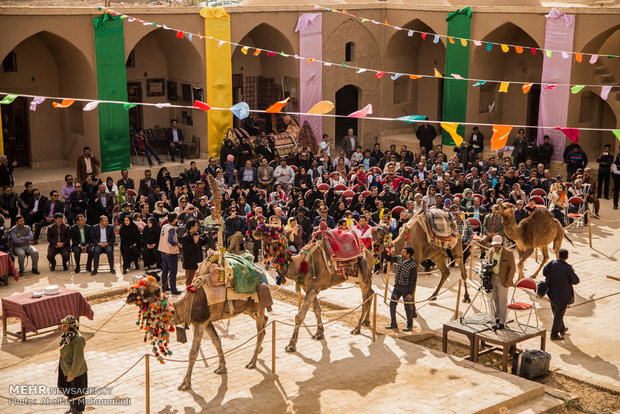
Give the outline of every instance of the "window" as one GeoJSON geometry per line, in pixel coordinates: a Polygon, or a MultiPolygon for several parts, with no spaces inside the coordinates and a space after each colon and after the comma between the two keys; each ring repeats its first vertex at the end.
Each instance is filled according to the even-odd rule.
{"type": "Polygon", "coordinates": [[[5,72],[17,72],[17,68],[16,55],[14,52],[10,52],[5,58],[2,63],[4,73],[5,72]]]}
{"type": "Polygon", "coordinates": [[[497,85],[494,83],[486,83],[488,84],[481,85],[479,89],[480,93],[479,108],[479,113],[490,113],[494,112],[497,104],[497,85]]]}
{"type": "Polygon", "coordinates": [[[351,42],[347,42],[349,43],[346,43],[345,52],[345,60],[346,62],[350,62],[354,60],[355,58],[355,43],[351,42]]]}

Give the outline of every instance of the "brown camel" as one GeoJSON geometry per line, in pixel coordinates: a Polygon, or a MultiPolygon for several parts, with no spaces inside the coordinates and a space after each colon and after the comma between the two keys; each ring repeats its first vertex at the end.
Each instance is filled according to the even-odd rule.
{"type": "MultiPolygon", "coordinates": [[[[450,270],[446,263],[446,249],[434,246],[428,243],[426,233],[422,226],[421,222],[416,219],[417,213],[405,225],[405,227],[398,237],[393,241],[394,253],[399,254],[405,246],[411,246],[414,250],[414,260],[418,269],[423,260],[429,258],[435,263],[441,272],[442,276],[440,281],[437,287],[429,299],[436,300],[438,293],[450,274],[450,270]]],[[[457,244],[451,251],[453,258],[459,269],[463,280],[467,280],[467,275],[463,259],[462,243],[459,236],[457,244]]],[[[381,255],[383,252],[383,241],[388,234],[389,230],[385,224],[380,224],[373,233],[373,244],[381,255]]],[[[470,298],[467,289],[467,284],[463,283],[465,291],[463,301],[465,303],[470,303],[470,298]]],[[[415,304],[413,304],[414,318],[417,314],[415,304]]],[[[413,296],[415,302],[415,286],[413,296]]]]}
{"type": "MultiPolygon", "coordinates": [[[[305,245],[301,250],[299,254],[291,258],[291,263],[287,265],[276,265],[276,270],[281,277],[295,281],[306,294],[300,310],[295,317],[295,327],[291,340],[285,349],[289,352],[295,352],[299,330],[311,305],[315,314],[317,322],[317,331],[311,338],[318,340],[324,339],[324,330],[321,315],[321,307],[317,297],[318,293],[331,287],[339,285],[347,280],[340,274],[330,271],[327,261],[328,257],[322,245],[323,241],[318,240],[305,245]],[[307,272],[301,272],[303,268],[307,272]]],[[[372,261],[372,255],[367,249],[363,248],[362,256],[366,261],[360,267],[358,271],[361,281],[356,283],[361,289],[363,302],[361,315],[357,325],[350,333],[358,335],[361,331],[361,325],[370,326],[369,318],[371,303],[370,297],[374,294],[372,287],[372,276],[369,265],[372,261]]],[[[259,228],[252,234],[255,238],[261,240],[269,258],[277,257],[278,240],[271,239],[259,228]]]]}
{"type": "MultiPolygon", "coordinates": [[[[213,305],[208,304],[204,289],[199,288],[194,292],[188,292],[178,301],[173,304],[175,311],[172,322],[175,324],[192,323],[194,334],[191,349],[189,355],[189,365],[184,379],[178,389],[182,391],[191,389],[191,375],[205,330],[210,337],[219,357],[219,366],[214,372],[218,374],[226,374],[227,369],[220,338],[214,327],[213,322],[231,318],[246,313],[256,320],[257,335],[257,342],[253,357],[245,368],[255,369],[258,355],[262,350],[261,344],[265,335],[265,329],[269,317],[265,314],[265,308],[252,300],[232,300],[233,307],[232,314],[226,302],[213,305]]],[[[128,304],[135,303],[139,300],[151,301],[159,297],[161,292],[156,283],[149,283],[149,287],[142,298],[137,296],[135,292],[130,293],[126,300],[128,304]]]]}
{"type": "Polygon", "coordinates": [[[496,205],[494,208],[498,211],[502,218],[503,227],[507,238],[515,242],[519,257],[518,270],[519,268],[519,279],[524,277],[523,269],[525,261],[531,256],[535,248],[540,248],[543,256],[542,262],[531,278],[536,278],[542,268],[549,258],[548,249],[548,245],[553,242],[553,248],[554,252],[557,256],[562,244],[563,238],[566,237],[564,230],[560,222],[546,208],[538,208],[528,217],[523,219],[517,226],[514,211],[514,206],[507,202],[502,205],[496,205]]]}

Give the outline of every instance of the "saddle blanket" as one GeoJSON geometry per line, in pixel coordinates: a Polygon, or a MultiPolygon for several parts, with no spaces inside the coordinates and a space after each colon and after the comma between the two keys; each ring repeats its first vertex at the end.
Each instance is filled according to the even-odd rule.
{"type": "Polygon", "coordinates": [[[228,300],[245,300],[252,299],[258,304],[259,300],[257,292],[247,293],[236,293],[233,289],[222,286],[211,286],[208,284],[204,284],[203,287],[207,298],[207,302],[209,305],[213,305],[224,302],[228,300]]]}
{"type": "Polygon", "coordinates": [[[446,249],[447,248],[453,248],[458,241],[458,232],[456,224],[452,219],[449,213],[439,209],[433,208],[425,212],[416,215],[427,236],[427,240],[431,245],[446,249]]]}
{"type": "Polygon", "coordinates": [[[346,230],[344,231],[337,229],[333,230],[322,232],[329,242],[324,244],[330,258],[336,261],[350,261],[357,258],[361,255],[363,246],[360,238],[355,233],[346,230]]]}

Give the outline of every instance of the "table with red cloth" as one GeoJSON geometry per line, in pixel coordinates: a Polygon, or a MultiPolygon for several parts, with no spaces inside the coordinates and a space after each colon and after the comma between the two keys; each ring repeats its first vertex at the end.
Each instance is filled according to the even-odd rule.
{"type": "Polygon", "coordinates": [[[16,281],[19,279],[19,274],[16,269],[13,262],[8,254],[4,252],[0,252],[0,282],[4,284],[5,286],[8,285],[8,276],[12,275],[16,281]]]}
{"type": "Polygon", "coordinates": [[[94,316],[93,310],[90,305],[84,298],[80,292],[62,287],[60,287],[60,293],[53,295],[44,295],[39,298],[35,298],[31,297],[31,293],[26,293],[2,298],[3,335],[7,334],[6,330],[7,318],[14,317],[21,319],[21,331],[20,338],[25,341],[25,332],[38,333],[39,329],[58,325],[65,316],[72,315],[77,318],[81,316],[85,316],[92,320],[94,316]]]}

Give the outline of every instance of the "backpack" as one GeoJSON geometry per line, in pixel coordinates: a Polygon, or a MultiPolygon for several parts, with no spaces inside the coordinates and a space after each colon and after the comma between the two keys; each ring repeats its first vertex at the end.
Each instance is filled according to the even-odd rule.
{"type": "Polygon", "coordinates": [[[537,285],[537,292],[536,292],[539,297],[543,297],[547,294],[549,290],[548,286],[545,281],[540,281],[537,285]]]}

